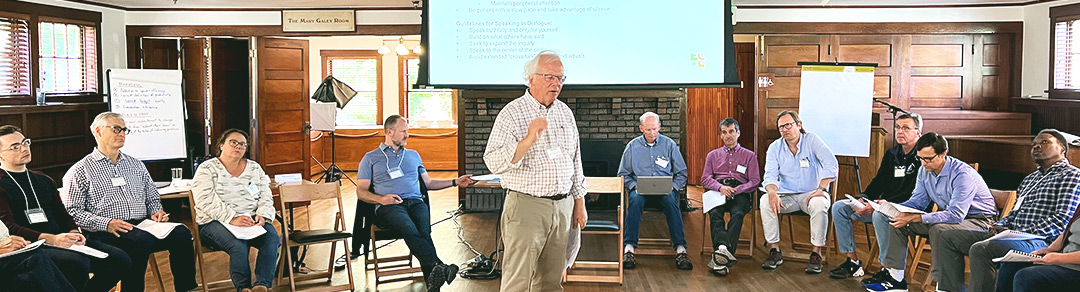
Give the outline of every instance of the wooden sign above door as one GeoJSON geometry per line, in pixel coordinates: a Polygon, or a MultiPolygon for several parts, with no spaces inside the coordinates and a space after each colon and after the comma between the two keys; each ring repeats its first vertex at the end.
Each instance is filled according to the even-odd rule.
{"type": "Polygon", "coordinates": [[[349,9],[340,9],[336,10],[282,10],[282,32],[354,32],[356,29],[356,14],[355,10],[349,9]]]}

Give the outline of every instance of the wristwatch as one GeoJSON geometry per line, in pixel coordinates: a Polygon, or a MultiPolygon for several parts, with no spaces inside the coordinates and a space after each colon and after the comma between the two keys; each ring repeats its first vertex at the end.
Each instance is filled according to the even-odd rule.
{"type": "Polygon", "coordinates": [[[455,187],[457,186],[456,179],[452,179],[451,182],[452,180],[452,186],[455,187]]]}

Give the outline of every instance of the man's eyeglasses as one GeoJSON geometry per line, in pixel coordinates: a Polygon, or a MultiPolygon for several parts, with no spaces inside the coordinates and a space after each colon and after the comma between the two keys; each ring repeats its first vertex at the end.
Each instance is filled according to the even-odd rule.
{"type": "Polygon", "coordinates": [[[230,146],[237,147],[246,148],[250,145],[246,142],[241,142],[236,140],[230,139],[231,140],[228,140],[230,146]]]}
{"type": "Polygon", "coordinates": [[[31,139],[27,138],[28,139],[24,139],[21,143],[13,144],[6,148],[5,150],[13,151],[17,151],[21,150],[25,147],[27,147],[28,148],[31,144],[31,139]]]}
{"type": "Polygon", "coordinates": [[[113,133],[117,134],[124,133],[125,135],[130,134],[131,134],[131,129],[129,128],[117,126],[104,126],[105,128],[109,128],[111,129],[113,133]]]}
{"type": "Polygon", "coordinates": [[[551,82],[558,80],[560,84],[561,83],[565,82],[567,76],[563,75],[544,74],[540,73],[534,73],[534,75],[536,75],[544,77],[546,81],[551,82]]]}
{"type": "Polygon", "coordinates": [[[778,126],[778,128],[784,130],[788,129],[792,127],[797,123],[793,122],[790,122],[788,123],[782,124],[778,126]]]}
{"type": "Polygon", "coordinates": [[[934,156],[928,157],[923,157],[916,155],[916,158],[920,160],[924,163],[928,163],[940,155],[941,154],[935,154],[934,156]]]}
{"type": "Polygon", "coordinates": [[[916,128],[909,127],[905,126],[903,127],[899,126],[895,126],[894,129],[896,129],[898,131],[908,132],[909,131],[916,130],[916,128]]]}

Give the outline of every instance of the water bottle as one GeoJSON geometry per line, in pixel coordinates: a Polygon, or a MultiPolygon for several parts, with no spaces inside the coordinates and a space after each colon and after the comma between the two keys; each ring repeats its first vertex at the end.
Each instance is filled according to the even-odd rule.
{"type": "Polygon", "coordinates": [[[36,95],[36,105],[41,106],[46,105],[45,98],[45,94],[42,90],[41,88],[37,88],[36,95]]]}

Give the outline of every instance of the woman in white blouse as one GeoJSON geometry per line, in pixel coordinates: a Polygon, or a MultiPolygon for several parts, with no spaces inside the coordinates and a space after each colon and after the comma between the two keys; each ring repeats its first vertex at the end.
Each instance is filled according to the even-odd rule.
{"type": "Polygon", "coordinates": [[[247,132],[236,129],[230,129],[225,131],[216,144],[220,156],[203,162],[198,168],[191,183],[197,212],[196,223],[200,226],[199,235],[204,245],[210,248],[227,252],[230,259],[230,277],[237,291],[266,291],[271,287],[276,271],[276,266],[281,240],[272,223],[275,215],[269,177],[256,162],[245,158],[249,144],[247,132]],[[250,246],[259,250],[255,267],[255,281],[253,286],[251,268],[248,258],[250,246]],[[250,238],[252,232],[257,234],[265,230],[263,234],[250,238]]]}

